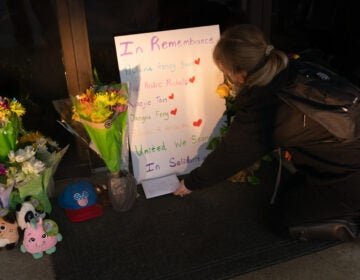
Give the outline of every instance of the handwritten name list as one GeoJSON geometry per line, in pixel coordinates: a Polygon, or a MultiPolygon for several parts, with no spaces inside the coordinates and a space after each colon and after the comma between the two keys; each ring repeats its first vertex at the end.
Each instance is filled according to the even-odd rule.
{"type": "Polygon", "coordinates": [[[222,123],[222,116],[224,109],[224,101],[215,94],[216,87],[222,82],[222,74],[215,66],[212,59],[212,51],[219,37],[219,29],[218,25],[121,36],[114,37],[121,81],[129,84],[129,106],[128,115],[130,148],[135,177],[140,184],[143,180],[161,177],[170,174],[185,174],[200,165],[209,152],[206,147],[210,138],[217,134],[222,123]]]}

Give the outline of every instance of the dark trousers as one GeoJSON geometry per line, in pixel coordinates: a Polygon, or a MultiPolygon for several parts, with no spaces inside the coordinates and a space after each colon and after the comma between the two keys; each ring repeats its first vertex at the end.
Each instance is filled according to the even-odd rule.
{"type": "Polygon", "coordinates": [[[360,204],[360,173],[351,174],[345,179],[329,185],[314,185],[308,184],[305,176],[298,172],[289,179],[280,189],[275,207],[277,208],[283,225],[288,227],[291,226],[314,222],[323,222],[329,219],[341,218],[354,215],[359,216],[360,204]]]}

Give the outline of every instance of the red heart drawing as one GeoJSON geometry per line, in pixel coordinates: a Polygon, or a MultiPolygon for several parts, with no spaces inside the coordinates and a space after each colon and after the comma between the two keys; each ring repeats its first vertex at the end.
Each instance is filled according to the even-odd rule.
{"type": "Polygon", "coordinates": [[[174,99],[174,93],[170,93],[172,94],[168,96],[170,100],[171,99],[174,99]]]}
{"type": "Polygon", "coordinates": [[[173,115],[176,115],[177,111],[177,108],[174,109],[169,112],[173,115]]]}
{"type": "Polygon", "coordinates": [[[202,121],[201,117],[199,120],[198,118],[198,120],[193,122],[193,126],[195,126],[199,127],[201,125],[202,121]]]}
{"type": "Polygon", "coordinates": [[[194,76],[190,78],[189,77],[189,81],[192,83],[194,83],[195,79],[195,76],[194,76]]]}
{"type": "Polygon", "coordinates": [[[194,60],[194,63],[198,65],[200,64],[200,58],[198,58],[194,60]]]}

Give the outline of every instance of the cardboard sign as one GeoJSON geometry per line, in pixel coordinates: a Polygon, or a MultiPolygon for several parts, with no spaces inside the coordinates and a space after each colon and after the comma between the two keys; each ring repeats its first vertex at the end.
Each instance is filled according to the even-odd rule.
{"type": "Polygon", "coordinates": [[[147,33],[114,37],[121,82],[129,84],[129,106],[128,111],[129,139],[134,175],[138,183],[148,179],[164,177],[169,174],[186,174],[201,164],[210,151],[206,149],[208,142],[211,137],[219,134],[219,129],[223,122],[222,116],[225,109],[225,101],[216,94],[216,88],[223,80],[223,75],[217,68],[212,59],[212,51],[219,38],[220,34],[218,25],[208,26],[147,33]]]}

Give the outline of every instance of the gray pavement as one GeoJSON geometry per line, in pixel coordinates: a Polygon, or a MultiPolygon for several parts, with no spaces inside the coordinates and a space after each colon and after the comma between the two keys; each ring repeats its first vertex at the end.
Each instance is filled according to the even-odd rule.
{"type": "Polygon", "coordinates": [[[360,279],[360,244],[359,240],[354,242],[348,242],[305,256],[275,265],[271,266],[267,268],[232,278],[232,280],[304,280],[334,280],[347,279],[351,280],[356,279],[360,279]]]}

